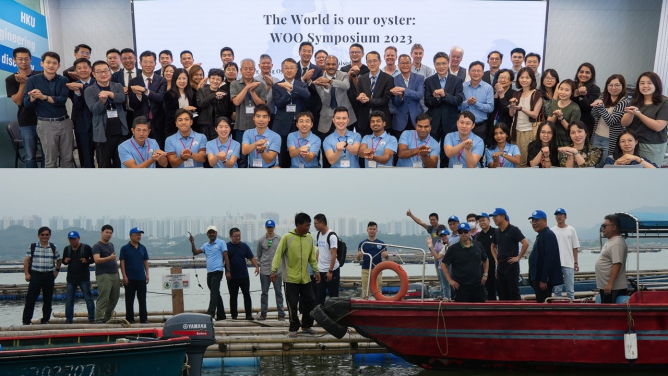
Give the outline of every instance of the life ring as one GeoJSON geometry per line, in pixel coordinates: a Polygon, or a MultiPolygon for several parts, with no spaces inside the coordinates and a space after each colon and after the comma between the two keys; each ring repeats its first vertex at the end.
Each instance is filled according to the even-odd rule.
{"type": "Polygon", "coordinates": [[[383,261],[373,268],[371,275],[369,289],[372,296],[379,301],[400,301],[407,293],[409,283],[407,274],[403,268],[397,263],[390,261],[383,261]],[[378,275],[384,270],[389,269],[393,271],[399,276],[400,282],[400,289],[394,296],[384,296],[381,291],[378,291],[377,283],[376,283],[378,275]]]}

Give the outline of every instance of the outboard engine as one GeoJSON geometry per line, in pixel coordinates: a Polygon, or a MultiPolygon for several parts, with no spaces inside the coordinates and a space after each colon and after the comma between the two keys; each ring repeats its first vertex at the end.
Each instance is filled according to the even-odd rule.
{"type": "Polygon", "coordinates": [[[163,332],[163,338],[173,338],[187,336],[191,338],[191,343],[187,351],[188,361],[188,365],[190,366],[189,375],[194,376],[200,376],[204,354],[207,348],[216,343],[213,318],[209,315],[193,313],[183,313],[172,317],[165,322],[163,332]]]}
{"type": "Polygon", "coordinates": [[[414,299],[421,299],[422,295],[422,291],[424,290],[424,299],[430,298],[430,291],[429,286],[418,283],[410,283],[406,294],[404,297],[405,300],[414,299]]]}

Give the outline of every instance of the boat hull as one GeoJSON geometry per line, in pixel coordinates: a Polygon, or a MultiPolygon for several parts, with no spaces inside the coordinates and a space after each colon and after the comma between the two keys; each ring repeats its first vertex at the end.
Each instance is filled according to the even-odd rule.
{"type": "Polygon", "coordinates": [[[338,322],[356,329],[362,335],[370,338],[396,355],[424,368],[472,367],[488,367],[493,366],[543,368],[565,367],[574,368],[665,368],[668,363],[668,292],[642,292],[631,297],[628,306],[624,304],[514,303],[460,303],[429,301],[384,302],[360,300],[350,300],[348,313],[338,322]],[[628,329],[629,307],[638,338],[637,360],[631,364],[625,357],[624,334],[628,329]]]}

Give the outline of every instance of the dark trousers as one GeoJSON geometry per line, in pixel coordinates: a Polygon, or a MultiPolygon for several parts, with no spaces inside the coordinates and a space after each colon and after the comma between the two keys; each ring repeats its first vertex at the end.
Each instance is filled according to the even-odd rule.
{"type": "Polygon", "coordinates": [[[434,130],[433,126],[430,134],[433,139],[439,142],[440,154],[440,168],[448,168],[449,160],[445,153],[444,148],[444,141],[446,133],[444,128],[441,125],[438,129],[434,130]]]}
{"type": "Polygon", "coordinates": [[[602,289],[600,289],[599,292],[601,299],[601,303],[615,303],[618,296],[622,296],[627,295],[627,289],[613,290],[612,289],[610,294],[605,294],[605,291],[602,289]]]}
{"type": "Polygon", "coordinates": [[[402,133],[407,130],[415,130],[415,128],[413,124],[409,113],[406,126],[403,130],[399,131],[399,130],[390,129],[388,133],[393,136],[399,141],[400,138],[402,133]]]}
{"type": "Polygon", "coordinates": [[[226,317],[223,300],[220,291],[220,287],[222,279],[224,275],[223,271],[215,271],[213,272],[207,273],[207,285],[210,290],[210,299],[207,314],[214,317],[218,320],[222,320],[226,319],[226,317]],[[217,317],[216,315],[217,310],[217,317]]]}
{"type": "Polygon", "coordinates": [[[509,264],[504,260],[502,262],[500,259],[497,268],[498,277],[497,284],[499,300],[521,300],[518,283],[519,277],[519,263],[509,264]]]}
{"type": "Polygon", "coordinates": [[[320,138],[321,142],[321,146],[319,155],[321,156],[322,160],[322,164],[321,164],[323,168],[329,168],[332,166],[331,165],[327,159],[326,156],[324,148],[324,141],[326,137],[332,134],[335,130],[336,129],[334,125],[332,124],[330,128],[327,132],[319,132],[316,127],[312,128],[313,133],[320,138]]]}
{"type": "Polygon", "coordinates": [[[94,156],[95,148],[92,136],[92,132],[75,132],[75,136],[77,147],[80,165],[80,167],[85,168],[94,168],[94,156]]]}
{"type": "MultiPolygon", "coordinates": [[[[238,161],[237,159],[237,164],[238,168],[247,168],[248,166],[248,156],[243,154],[240,150],[238,161]]],[[[243,143],[243,135],[245,131],[236,129],[232,131],[232,133],[233,139],[238,142],[241,146],[243,143]]]]}
{"type": "Polygon", "coordinates": [[[243,295],[245,312],[245,316],[247,320],[253,320],[252,313],[252,302],[250,294],[250,281],[249,277],[244,278],[232,279],[227,281],[229,294],[230,294],[230,313],[233,319],[237,319],[238,315],[237,303],[239,290],[240,288],[243,295]]]}
{"type": "Polygon", "coordinates": [[[540,287],[540,281],[532,281],[532,286],[535,292],[536,298],[537,303],[544,303],[547,298],[551,296],[552,292],[552,290],[554,286],[548,284],[546,289],[544,290],[543,291],[540,287]]]}
{"type": "Polygon", "coordinates": [[[43,324],[48,322],[51,316],[52,310],[52,301],[55,277],[53,272],[38,272],[30,270],[30,278],[22,320],[24,325],[30,325],[33,315],[35,304],[41,292],[43,297],[43,304],[42,308],[43,316],[41,322],[43,324]]]}
{"type": "Polygon", "coordinates": [[[118,147],[124,140],[122,135],[115,135],[113,136],[106,136],[108,141],[100,143],[101,142],[95,143],[96,152],[96,156],[99,168],[121,168],[121,164],[118,151],[118,147]]]}
{"type": "Polygon", "coordinates": [[[332,297],[339,297],[340,273],[340,268],[338,268],[332,272],[332,281],[327,281],[327,272],[319,272],[321,280],[319,284],[316,284],[317,294],[317,304],[324,305],[327,296],[332,297]]]}
{"type": "Polygon", "coordinates": [[[279,156],[279,166],[282,168],[290,168],[291,166],[291,158],[288,152],[287,142],[288,136],[288,135],[283,136],[282,134],[281,137],[281,144],[279,156]]]}
{"type": "Polygon", "coordinates": [[[485,302],[485,297],[483,291],[483,286],[479,284],[471,286],[462,285],[460,284],[458,290],[451,287],[451,291],[452,299],[456,302],[485,302]]]}
{"type": "Polygon", "coordinates": [[[489,260],[492,261],[489,265],[489,270],[488,277],[485,283],[486,297],[487,295],[486,301],[496,301],[497,297],[497,281],[494,270],[495,272],[496,265],[493,259],[489,260]]]}
{"type": "Polygon", "coordinates": [[[136,295],[139,306],[140,323],[147,323],[147,306],[146,302],[147,288],[146,280],[129,280],[125,288],[126,319],[130,323],[135,323],[134,316],[134,305],[135,295],[136,295]]]}
{"type": "Polygon", "coordinates": [[[310,313],[315,307],[315,297],[310,283],[303,284],[287,283],[286,281],[285,286],[286,299],[288,304],[289,314],[289,323],[290,321],[289,331],[294,332],[298,331],[300,327],[305,329],[310,328],[313,324],[313,318],[311,318],[310,313]],[[301,303],[302,309],[302,319],[300,324],[298,307],[301,303]]]}

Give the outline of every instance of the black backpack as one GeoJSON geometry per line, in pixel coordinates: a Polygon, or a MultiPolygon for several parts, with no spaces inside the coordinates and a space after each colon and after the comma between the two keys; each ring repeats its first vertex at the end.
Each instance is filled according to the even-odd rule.
{"type": "MultiPolygon", "coordinates": [[[[330,232],[329,236],[334,235],[337,237],[337,259],[339,263],[339,267],[341,267],[345,264],[347,255],[347,246],[345,242],[334,232],[330,232]]],[[[319,240],[320,232],[317,233],[316,241],[318,241],[319,240]]],[[[328,246],[329,248],[329,242],[327,242],[328,246]]]]}
{"type": "MultiPolygon", "coordinates": [[[[30,248],[31,253],[29,265],[29,272],[32,268],[32,261],[34,257],[34,253],[36,248],[36,243],[31,243],[30,248]]],[[[54,256],[55,258],[56,252],[56,247],[53,243],[49,243],[49,245],[52,250],[54,256]]]]}

